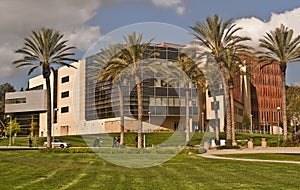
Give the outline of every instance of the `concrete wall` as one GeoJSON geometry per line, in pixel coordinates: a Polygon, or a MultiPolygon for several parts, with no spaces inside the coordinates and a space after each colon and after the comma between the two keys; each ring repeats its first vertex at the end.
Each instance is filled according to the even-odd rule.
{"type": "Polygon", "coordinates": [[[5,109],[5,113],[10,113],[27,112],[31,112],[35,111],[38,112],[42,112],[46,111],[46,91],[44,90],[36,90],[34,91],[14,92],[10,93],[6,93],[5,100],[6,98],[6,101],[15,99],[19,99],[22,98],[26,100],[26,103],[22,103],[6,104],[5,109]]]}

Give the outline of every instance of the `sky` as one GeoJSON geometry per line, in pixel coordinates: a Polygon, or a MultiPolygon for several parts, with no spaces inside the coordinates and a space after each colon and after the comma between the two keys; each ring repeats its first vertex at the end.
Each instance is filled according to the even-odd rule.
{"type": "MultiPolygon", "coordinates": [[[[252,38],[251,45],[257,47],[259,39],[267,32],[274,29],[282,24],[294,30],[295,36],[300,34],[300,1],[294,0],[253,0],[249,1],[233,0],[119,0],[50,0],[0,0],[0,66],[1,70],[0,79],[0,84],[8,82],[14,85],[17,91],[22,87],[26,88],[28,79],[42,72],[39,71],[30,76],[27,75],[29,68],[17,68],[11,63],[21,57],[13,52],[17,49],[23,47],[24,42],[24,38],[29,36],[33,30],[37,30],[43,27],[52,28],[61,32],[68,41],[69,45],[76,46],[76,58],[81,59],[92,45],[98,40],[107,36],[120,28],[125,29],[129,26],[145,26],[138,23],[152,22],[157,24],[156,30],[147,29],[154,34],[164,32],[163,26],[169,25],[173,29],[177,27],[178,30],[186,31],[186,35],[191,35],[192,30],[188,27],[194,25],[196,21],[204,22],[207,16],[212,16],[216,13],[225,20],[232,18],[235,24],[243,28],[240,32],[240,35],[247,36],[252,38]]],[[[290,85],[296,83],[300,83],[300,64],[293,63],[288,66],[287,73],[287,83],[290,85]]],[[[166,41],[171,40],[176,37],[175,33],[171,32],[166,35],[166,41]]]]}

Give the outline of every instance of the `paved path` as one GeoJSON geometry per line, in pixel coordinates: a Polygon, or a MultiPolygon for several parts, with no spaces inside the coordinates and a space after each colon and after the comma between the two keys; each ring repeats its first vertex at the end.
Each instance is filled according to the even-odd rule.
{"type": "Polygon", "coordinates": [[[207,153],[201,154],[199,154],[199,156],[207,158],[217,159],[228,160],[247,161],[254,162],[261,162],[280,163],[285,163],[300,164],[300,161],[295,161],[275,160],[267,160],[257,159],[237,158],[221,157],[217,155],[234,154],[248,154],[267,153],[276,153],[295,154],[300,154],[300,147],[271,147],[269,148],[260,148],[248,149],[236,150],[232,149],[228,150],[208,150],[207,153]]]}

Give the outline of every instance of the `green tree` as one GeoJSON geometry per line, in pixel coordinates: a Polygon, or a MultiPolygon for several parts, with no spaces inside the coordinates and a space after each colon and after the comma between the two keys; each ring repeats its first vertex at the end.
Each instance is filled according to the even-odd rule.
{"type": "MultiPolygon", "coordinates": [[[[288,121],[294,122],[293,123],[294,127],[299,123],[300,119],[300,87],[295,85],[288,87],[286,92],[287,98],[287,117],[288,121]]],[[[291,130],[293,131],[296,129],[294,128],[291,130]]]]}
{"type": "Polygon", "coordinates": [[[246,130],[250,128],[251,122],[249,117],[247,117],[249,116],[245,114],[243,117],[243,119],[242,126],[244,130],[246,130]]]}
{"type": "Polygon", "coordinates": [[[33,135],[34,137],[34,143],[36,146],[36,137],[38,136],[39,132],[39,124],[36,122],[31,122],[30,135],[30,139],[33,135]]]}
{"type": "Polygon", "coordinates": [[[300,45],[299,47],[300,39],[300,34],[293,39],[293,30],[283,25],[282,25],[274,30],[266,33],[260,41],[259,46],[264,50],[257,53],[261,63],[264,65],[274,64],[278,64],[280,68],[282,81],[282,108],[283,120],[284,140],[286,143],[287,139],[287,114],[286,91],[286,70],[288,63],[296,62],[300,61],[300,45]]]}
{"type": "Polygon", "coordinates": [[[7,134],[8,134],[12,135],[9,137],[13,139],[13,145],[14,143],[14,138],[13,138],[20,130],[20,126],[18,122],[17,123],[16,119],[12,120],[11,122],[9,121],[6,126],[6,130],[7,134]]]}
{"type": "MultiPolygon", "coordinates": [[[[196,40],[199,40],[206,47],[210,50],[214,57],[220,69],[223,80],[226,81],[226,77],[224,67],[224,54],[226,53],[227,49],[231,49],[235,48],[242,49],[245,47],[242,43],[251,39],[247,37],[241,37],[235,34],[243,28],[234,26],[236,25],[232,23],[232,19],[226,20],[224,23],[222,20],[217,14],[213,17],[207,17],[205,22],[201,22],[197,21],[194,26],[189,27],[194,30],[195,33],[193,34],[196,40]]],[[[232,145],[232,132],[231,111],[229,93],[229,89],[227,84],[228,83],[224,82],[225,96],[226,118],[226,143],[232,145]]]]}
{"type": "Polygon", "coordinates": [[[0,129],[2,130],[4,129],[3,122],[4,124],[6,120],[4,112],[5,106],[5,93],[10,92],[15,92],[14,86],[9,83],[4,83],[0,85],[0,129]]]}
{"type": "Polygon", "coordinates": [[[33,31],[31,36],[29,38],[25,38],[25,45],[20,49],[16,50],[16,53],[23,54],[24,57],[13,62],[13,64],[17,64],[17,67],[30,66],[31,68],[28,73],[29,75],[38,68],[42,68],[42,74],[46,82],[47,98],[47,148],[51,148],[51,121],[52,115],[51,92],[50,77],[51,71],[55,70],[56,65],[76,68],[68,63],[72,62],[77,60],[71,58],[75,54],[69,51],[76,47],[71,47],[67,46],[67,40],[63,40],[63,35],[58,32],[51,29],[43,28],[38,31],[33,31]]]}

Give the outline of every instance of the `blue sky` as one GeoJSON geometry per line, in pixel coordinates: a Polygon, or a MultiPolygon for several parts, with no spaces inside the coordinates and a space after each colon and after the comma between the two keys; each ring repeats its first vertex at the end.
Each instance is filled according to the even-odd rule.
{"type": "MultiPolygon", "coordinates": [[[[54,0],[50,1],[28,0],[25,2],[22,0],[2,0],[0,6],[0,22],[2,26],[0,28],[0,54],[2,73],[0,77],[0,84],[7,82],[11,83],[15,86],[16,90],[27,86],[27,81],[29,77],[26,74],[26,68],[16,70],[11,62],[19,57],[12,52],[24,44],[23,38],[28,36],[32,30],[38,29],[44,26],[53,28],[61,31],[70,42],[70,44],[77,47],[77,58],[81,59],[82,56],[93,43],[105,35],[122,27],[143,22],[152,22],[165,23],[180,27],[190,32],[189,26],[193,25],[197,21],[204,21],[205,17],[217,14],[224,19],[233,18],[235,23],[244,28],[244,30],[241,34],[252,37],[254,46],[260,36],[261,36],[267,31],[276,27],[281,23],[286,24],[289,28],[293,28],[296,34],[300,34],[300,28],[299,24],[300,16],[300,1],[292,0],[254,0],[250,1],[234,0],[141,0],[91,0],[87,1],[77,0],[54,0]]],[[[287,79],[288,84],[292,84],[296,82],[300,82],[300,76],[298,72],[300,69],[300,64],[292,64],[288,66],[287,79]]],[[[149,32],[155,34],[163,30],[158,29],[149,32]]],[[[166,39],[172,39],[170,35],[166,39]]]]}

